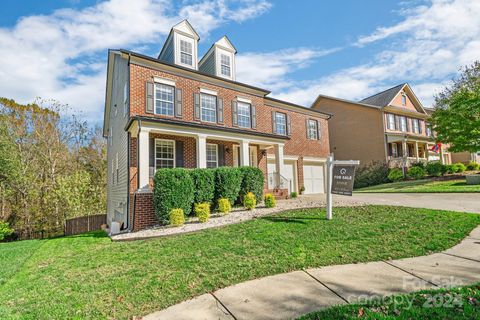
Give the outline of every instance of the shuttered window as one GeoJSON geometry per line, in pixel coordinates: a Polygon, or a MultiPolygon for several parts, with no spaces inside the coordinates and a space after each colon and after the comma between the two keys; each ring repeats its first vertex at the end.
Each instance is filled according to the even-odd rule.
{"type": "Polygon", "coordinates": [[[175,141],[171,140],[164,140],[156,139],[155,142],[155,163],[156,169],[163,168],[175,168],[175,141]]]}
{"type": "Polygon", "coordinates": [[[318,122],[315,120],[308,120],[308,129],[307,127],[308,133],[308,138],[311,139],[318,140],[318,122]]]}
{"type": "Polygon", "coordinates": [[[238,126],[241,127],[246,128],[250,128],[251,126],[251,105],[247,103],[239,101],[237,107],[238,126]]]}
{"type": "Polygon", "coordinates": [[[162,115],[173,116],[174,112],[174,92],[175,88],[171,86],[163,84],[155,83],[155,113],[162,115]]]}

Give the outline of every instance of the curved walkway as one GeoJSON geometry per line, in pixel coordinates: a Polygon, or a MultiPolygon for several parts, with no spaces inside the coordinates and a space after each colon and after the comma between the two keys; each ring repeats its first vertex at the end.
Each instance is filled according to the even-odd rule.
{"type": "Polygon", "coordinates": [[[144,317],[145,320],[160,319],[193,319],[197,320],[218,319],[291,319],[310,312],[335,305],[365,301],[370,298],[411,292],[431,288],[466,285],[480,281],[480,226],[475,229],[458,245],[440,253],[413,258],[357,264],[341,265],[310,269],[271,276],[242,283],[209,293],[156,312],[144,317]]]}

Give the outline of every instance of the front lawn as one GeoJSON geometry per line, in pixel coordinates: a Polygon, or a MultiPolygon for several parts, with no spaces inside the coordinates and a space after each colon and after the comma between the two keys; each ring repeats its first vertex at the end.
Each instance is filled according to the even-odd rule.
{"type": "Polygon", "coordinates": [[[449,289],[427,290],[407,295],[400,295],[391,297],[381,300],[373,301],[364,305],[358,304],[338,306],[306,315],[299,318],[298,320],[361,319],[374,319],[378,320],[385,319],[460,319],[480,319],[480,284],[475,285],[449,289]]]}
{"type": "Polygon", "coordinates": [[[421,180],[405,181],[389,183],[357,189],[355,192],[362,193],[473,193],[480,192],[480,185],[467,185],[465,179],[460,179],[456,180],[439,181],[425,180],[421,180]]]}
{"type": "Polygon", "coordinates": [[[25,319],[109,318],[126,319],[136,315],[144,315],[206,292],[255,278],[311,267],[417,256],[443,250],[456,244],[480,223],[480,215],[423,209],[382,206],[334,208],[334,220],[326,221],[324,209],[311,209],[295,210],[238,224],[194,233],[134,242],[113,242],[101,232],[41,241],[27,241],[0,244],[0,265],[0,270],[9,269],[3,276],[7,278],[0,283],[0,319],[20,318],[25,319]]]}

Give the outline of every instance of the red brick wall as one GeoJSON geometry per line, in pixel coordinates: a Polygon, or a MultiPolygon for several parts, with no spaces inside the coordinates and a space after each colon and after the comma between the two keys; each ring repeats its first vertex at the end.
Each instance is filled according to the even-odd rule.
{"type": "Polygon", "coordinates": [[[159,223],[156,217],[154,208],[153,203],[153,193],[140,193],[136,192],[130,194],[130,228],[132,231],[136,231],[150,227],[158,224],[159,223]]]}

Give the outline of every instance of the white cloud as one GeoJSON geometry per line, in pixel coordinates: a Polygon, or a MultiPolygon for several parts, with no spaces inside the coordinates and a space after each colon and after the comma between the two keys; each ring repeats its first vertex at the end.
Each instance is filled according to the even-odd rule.
{"type": "Polygon", "coordinates": [[[480,1],[474,0],[433,0],[428,7],[424,5],[401,11],[404,16],[404,20],[390,27],[380,27],[370,35],[361,37],[353,46],[363,46],[374,42],[389,39],[385,49],[374,56],[370,62],[354,67],[340,70],[332,74],[323,76],[317,80],[294,85],[276,95],[277,97],[308,106],[316,97],[320,93],[348,99],[357,100],[403,82],[409,82],[426,107],[432,106],[434,93],[438,92],[458,71],[461,66],[469,64],[480,59],[480,25],[479,21],[480,11],[480,1]]]}
{"type": "Polygon", "coordinates": [[[201,37],[207,36],[209,32],[221,25],[231,21],[240,22],[261,15],[271,7],[266,0],[246,0],[235,3],[221,0],[205,0],[201,2],[187,3],[177,10],[169,0],[138,0],[134,2],[127,0],[109,0],[80,10],[66,9],[57,10],[49,15],[38,15],[22,17],[12,28],[0,28],[0,47],[3,62],[0,66],[0,82],[1,94],[22,102],[30,102],[37,96],[56,99],[69,104],[76,110],[82,110],[89,119],[99,119],[103,109],[104,92],[105,88],[106,48],[137,47],[154,44],[161,48],[162,40],[173,25],[186,18],[194,25],[201,37]]]}

